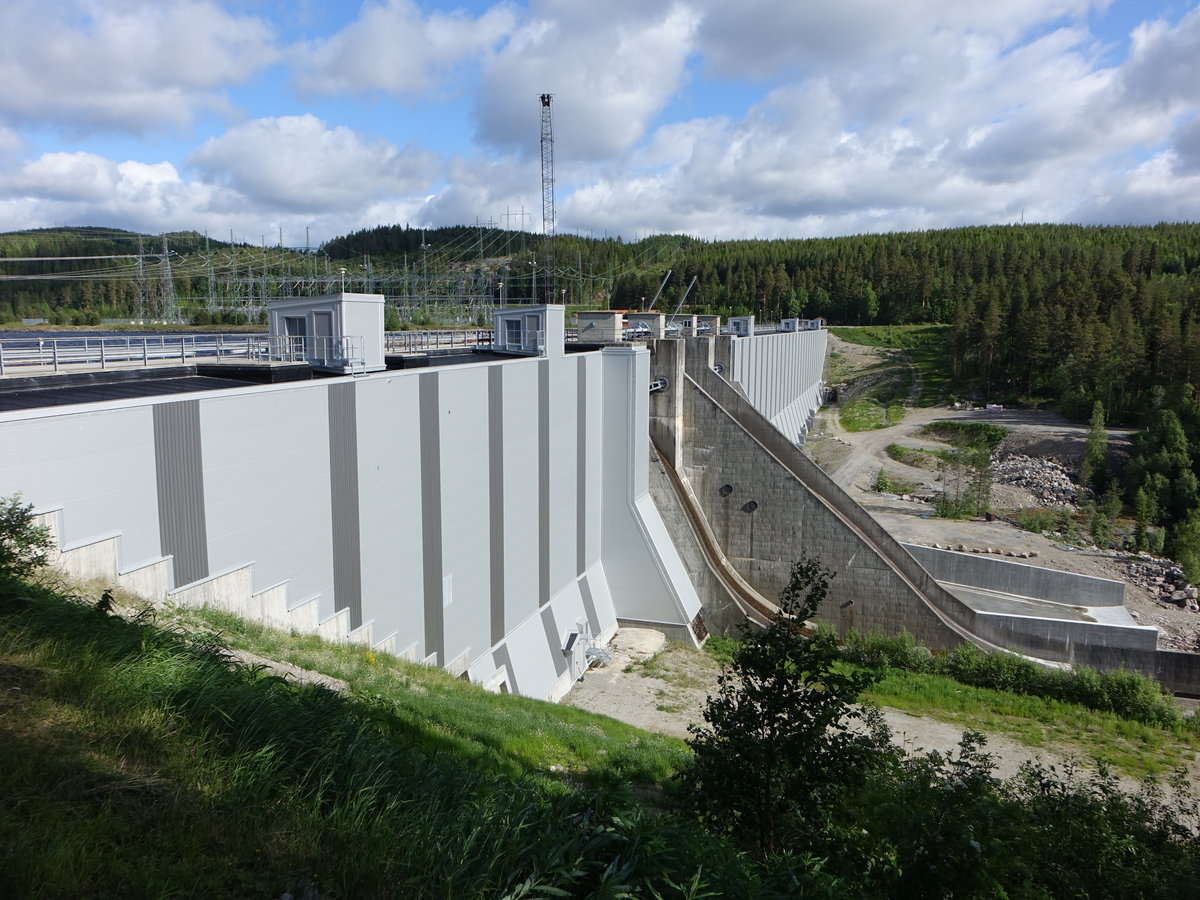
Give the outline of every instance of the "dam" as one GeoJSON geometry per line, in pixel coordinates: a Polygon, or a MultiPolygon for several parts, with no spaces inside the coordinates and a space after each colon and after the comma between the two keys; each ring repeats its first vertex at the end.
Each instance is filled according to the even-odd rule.
{"type": "MultiPolygon", "coordinates": [[[[20,493],[54,531],[61,568],[84,577],[106,579],[150,600],[216,606],[265,623],[388,650],[497,690],[556,700],[580,677],[620,624],[641,624],[698,645],[710,630],[769,615],[792,560],[806,553],[837,572],[824,614],[840,629],[908,630],[935,650],[967,640],[1052,661],[1139,669],[1182,691],[1200,685],[1195,656],[1156,650],[1154,630],[1085,617],[991,613],[944,585],[966,567],[897,543],[798,449],[820,401],[826,332],[793,319],[767,333],[750,320],[730,320],[731,333],[693,316],[672,330],[659,314],[646,314],[623,335],[620,312],[581,314],[574,341],[568,340],[561,306],[501,308],[489,344],[389,357],[382,334],[382,296],[346,294],[273,303],[271,348],[256,376],[249,359],[185,364],[170,389],[112,387],[138,378],[57,375],[23,380],[24,399],[0,406],[0,497],[20,493]],[[254,383],[264,365],[273,372],[268,383],[254,383]]],[[[987,589],[1000,575],[970,571],[975,588],[987,589]]],[[[1029,579],[1008,573],[1000,580],[1018,594],[1029,579]]]]}

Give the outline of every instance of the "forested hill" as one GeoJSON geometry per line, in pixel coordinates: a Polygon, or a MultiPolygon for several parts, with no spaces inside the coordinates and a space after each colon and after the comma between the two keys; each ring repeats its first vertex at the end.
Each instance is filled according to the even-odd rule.
{"type": "MultiPolygon", "coordinates": [[[[612,276],[612,305],[624,309],[655,293],[668,267],[675,272],[663,298],[677,298],[694,275],[698,284],[688,300],[713,310],[776,319],[793,315],[822,316],[837,324],[897,324],[952,321],[959,301],[976,297],[985,286],[1039,300],[1060,288],[1103,299],[1162,276],[1185,277],[1200,270],[1200,225],[1185,224],[1148,227],[1095,227],[1052,225],[974,227],[935,231],[796,240],[702,241],[678,235],[660,235],[630,244],[618,238],[595,239],[559,234],[555,248],[560,268],[612,276]]],[[[499,232],[464,226],[429,230],[383,225],[331,240],[321,247],[331,258],[411,261],[425,248],[455,248],[456,259],[535,252],[541,239],[523,232],[499,232]]]]}
{"type": "MultiPolygon", "coordinates": [[[[533,296],[531,272],[545,273],[548,261],[568,302],[630,308],[654,297],[667,270],[673,271],[657,306],[671,311],[694,279],[689,308],[723,315],[754,314],[768,321],[790,316],[824,317],[832,324],[952,323],[952,360],[959,386],[990,395],[1057,399],[1071,416],[1087,417],[1095,399],[1119,419],[1129,420],[1152,393],[1170,395],[1200,381],[1200,224],[1164,224],[1151,227],[999,226],[802,240],[703,241],[677,235],[658,235],[634,242],[559,234],[551,261],[540,235],[476,225],[423,230],[404,226],[380,226],[329,240],[313,254],[214,243],[194,234],[170,236],[173,291],[185,306],[227,280],[248,296],[270,296],[297,273],[325,271],[341,262],[353,277],[394,273],[411,273],[411,280],[396,291],[419,293],[427,272],[473,269],[474,284],[496,291],[499,280],[508,281],[508,297],[533,296]]],[[[111,279],[0,281],[0,320],[87,308],[104,317],[129,315],[137,296],[134,262],[115,260],[111,279]]],[[[0,234],[0,274],[50,273],[72,263],[4,264],[3,257],[129,254],[161,245],[162,238],[108,230],[75,228],[0,234]]],[[[149,293],[162,293],[160,261],[147,276],[149,293]]]]}
{"type": "MultiPolygon", "coordinates": [[[[1070,415],[1085,418],[1098,398],[1116,419],[1131,419],[1151,392],[1170,394],[1200,378],[1200,224],[1162,225],[1151,227],[1092,227],[1061,225],[996,226],[822,239],[706,242],[679,236],[659,236],[635,243],[559,236],[556,251],[561,268],[611,274],[611,306],[629,309],[654,296],[667,269],[674,273],[657,306],[671,310],[693,277],[697,280],[687,304],[698,310],[726,315],[754,314],[769,321],[791,316],[824,317],[832,324],[953,323],[952,359],[958,384],[987,394],[1048,398],[1062,402],[1070,415]]],[[[371,253],[381,257],[416,252],[422,243],[454,242],[468,252],[480,230],[467,228],[429,231],[387,226],[346,236],[326,245],[350,256],[371,253]]]]}

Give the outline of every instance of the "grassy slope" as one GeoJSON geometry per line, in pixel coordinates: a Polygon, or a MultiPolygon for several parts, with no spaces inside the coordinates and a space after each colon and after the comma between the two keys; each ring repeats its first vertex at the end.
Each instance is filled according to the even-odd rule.
{"type": "Polygon", "coordinates": [[[1200,748],[1200,738],[1186,727],[1170,728],[1145,724],[1112,714],[1091,710],[1074,703],[965,685],[946,676],[890,670],[882,681],[863,695],[877,704],[920,716],[928,716],[967,730],[1008,736],[1034,748],[1048,747],[1087,760],[1101,760],[1113,770],[1135,778],[1165,776],[1194,760],[1200,748]]]}
{"type": "Polygon", "coordinates": [[[416,740],[432,748],[447,749],[475,765],[511,775],[565,771],[573,778],[595,783],[613,780],[656,783],[671,775],[687,751],[682,740],[647,733],[604,716],[514,695],[493,695],[447,673],[354,645],[329,644],[316,636],[282,632],[211,609],[177,610],[169,620],[189,628],[213,630],[230,646],[344,679],[355,694],[380,700],[413,734],[416,740]]]}
{"type": "Polygon", "coordinates": [[[945,399],[950,392],[950,371],[948,342],[951,327],[942,325],[834,327],[829,331],[844,341],[875,347],[903,350],[907,358],[920,372],[923,387],[917,405],[928,406],[945,399]]]}
{"type": "MultiPolygon", "coordinates": [[[[0,845],[0,897],[278,896],[285,891],[313,896],[484,897],[606,883],[640,894],[648,884],[684,883],[703,868],[723,891],[741,892],[747,879],[730,847],[683,819],[649,811],[627,787],[644,780],[655,791],[683,752],[682,745],[587,713],[515,697],[494,697],[439,673],[351,647],[326,647],[299,637],[291,651],[298,662],[314,662],[354,680],[353,697],[295,685],[259,670],[229,664],[212,636],[179,634],[155,625],[133,623],[29,587],[0,584],[0,845]]],[[[259,648],[290,639],[257,632],[259,648]]],[[[213,622],[241,630],[241,624],[216,615],[213,622]]]]}
{"type": "MultiPolygon", "coordinates": [[[[270,896],[316,888],[321,895],[500,896],[526,882],[569,886],[611,877],[629,885],[681,883],[701,869],[729,894],[757,878],[723,842],[702,835],[682,819],[646,812],[646,797],[654,797],[688,752],[681,742],[651,735],[585,712],[517,697],[491,695],[443,673],[359,648],[276,632],[212,611],[182,611],[162,624],[201,631],[188,636],[126,622],[83,605],[40,598],[29,604],[0,589],[0,798],[0,894],[7,896],[270,896]],[[264,672],[231,666],[212,651],[223,642],[334,675],[351,684],[352,698],[292,685],[264,672]]],[[[1195,747],[1177,732],[1143,726],[1062,704],[965,687],[947,679],[893,672],[873,693],[879,702],[971,727],[1008,732],[1030,743],[1070,740],[1082,756],[1103,755],[1138,774],[1180,763],[1195,747]]]]}

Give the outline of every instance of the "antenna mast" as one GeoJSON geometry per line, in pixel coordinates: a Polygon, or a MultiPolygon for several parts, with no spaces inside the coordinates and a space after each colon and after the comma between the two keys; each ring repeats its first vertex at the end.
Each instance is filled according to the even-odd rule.
{"type": "Polygon", "coordinates": [[[544,242],[543,257],[545,290],[548,303],[553,303],[555,298],[554,271],[555,258],[554,251],[555,223],[554,179],[553,166],[553,138],[551,108],[553,94],[543,92],[540,96],[541,106],[541,165],[543,212],[543,232],[544,242]]]}

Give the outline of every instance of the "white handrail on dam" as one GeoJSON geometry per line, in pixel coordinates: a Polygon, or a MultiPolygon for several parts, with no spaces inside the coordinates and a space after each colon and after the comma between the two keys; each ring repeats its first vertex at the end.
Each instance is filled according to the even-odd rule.
{"type": "Polygon", "coordinates": [[[386,353],[393,354],[433,349],[440,349],[488,347],[493,343],[493,330],[488,329],[404,331],[398,332],[385,332],[384,339],[386,353]]]}
{"type": "Polygon", "coordinates": [[[105,369],[111,366],[166,364],[208,361],[294,362],[315,361],[321,364],[358,362],[362,357],[362,338],[353,336],[340,337],[320,336],[294,337],[256,334],[226,334],[111,336],[75,336],[59,338],[5,338],[0,341],[0,375],[46,371],[105,369]]]}

